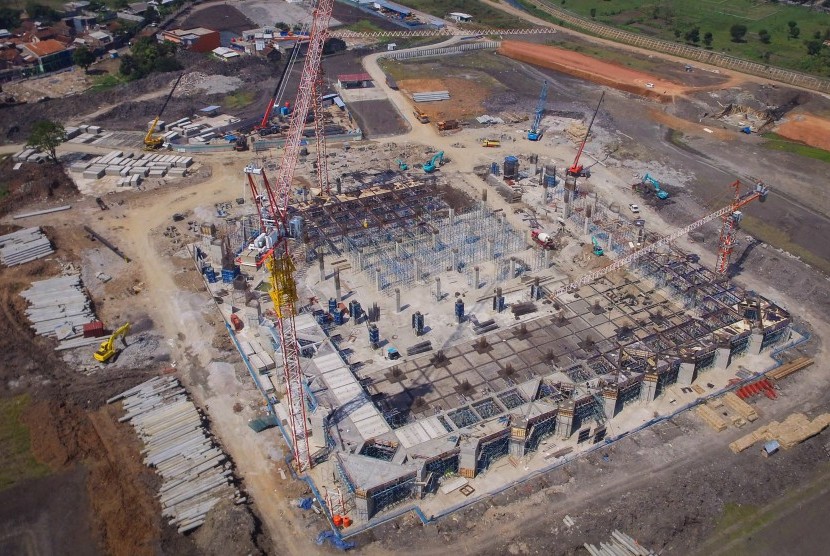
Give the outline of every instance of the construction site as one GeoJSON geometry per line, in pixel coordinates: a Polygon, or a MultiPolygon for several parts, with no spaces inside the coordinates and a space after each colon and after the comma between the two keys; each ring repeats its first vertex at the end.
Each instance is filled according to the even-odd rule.
{"type": "MultiPolygon", "coordinates": [[[[0,552],[52,553],[52,542],[77,542],[83,552],[124,554],[319,553],[340,550],[435,555],[454,545],[479,554],[530,554],[557,545],[556,554],[713,554],[800,542],[805,554],[822,541],[791,520],[791,502],[801,496],[808,515],[819,515],[830,450],[826,350],[830,247],[822,240],[830,209],[818,183],[827,163],[764,145],[791,136],[819,150],[802,128],[830,108],[826,95],[730,71],[604,46],[513,7],[503,7],[526,28],[492,30],[437,18],[390,2],[371,9],[319,0],[296,10],[303,33],[263,85],[260,62],[240,62],[239,76],[181,73],[155,76],[155,91],[133,96],[130,121],[119,121],[117,100],[72,113],[56,156],[12,139],[1,146],[0,271],[4,309],[2,434],[28,439],[10,451],[10,472],[0,476],[0,496],[16,497],[0,527],[0,552]],[[219,97],[192,84],[210,82],[230,96],[237,87],[257,87],[251,107],[224,112],[219,97]],[[366,17],[403,20],[367,33],[334,26],[366,17]],[[72,499],[82,508],[46,542],[44,520],[65,513],[72,499]],[[331,37],[345,40],[346,52],[324,53],[331,37]],[[372,47],[378,40],[416,41],[399,48],[372,47]]],[[[260,4],[206,5],[183,18],[245,17],[260,4]]],[[[0,112],[5,127],[32,109],[24,104],[0,112]]],[[[58,114],[65,99],[52,99],[44,113],[58,114]]]]}

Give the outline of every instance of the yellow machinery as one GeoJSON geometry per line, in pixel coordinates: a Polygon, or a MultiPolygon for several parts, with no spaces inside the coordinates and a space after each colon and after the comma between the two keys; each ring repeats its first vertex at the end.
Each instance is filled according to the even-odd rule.
{"type": "Polygon", "coordinates": [[[495,140],[487,139],[482,142],[482,146],[485,147],[500,147],[500,142],[499,140],[495,140]]]}
{"type": "Polygon", "coordinates": [[[163,145],[164,141],[163,137],[153,135],[156,129],[158,122],[161,117],[175,90],[184,74],[181,74],[175,82],[162,107],[158,115],[152,123],[144,139],[144,146],[145,150],[155,150],[159,148],[163,145]]]}
{"type": "Polygon", "coordinates": [[[126,335],[129,331],[130,327],[130,323],[126,323],[115,331],[111,335],[107,340],[101,343],[99,348],[93,355],[96,360],[103,363],[107,362],[115,356],[120,350],[116,349],[116,341],[120,336],[126,347],[126,335]]]}

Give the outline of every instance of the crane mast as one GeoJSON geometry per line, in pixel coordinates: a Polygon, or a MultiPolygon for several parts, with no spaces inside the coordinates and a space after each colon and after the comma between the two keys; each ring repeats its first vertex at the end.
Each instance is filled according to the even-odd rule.
{"type": "MultiPolygon", "coordinates": [[[[300,352],[295,323],[297,295],[297,288],[294,278],[294,266],[287,237],[283,234],[266,264],[270,275],[271,290],[269,294],[275,308],[280,339],[286,390],[285,398],[292,440],[292,449],[297,470],[301,472],[311,467],[303,376],[300,364],[300,352]]],[[[292,182],[299,154],[302,135],[308,114],[313,102],[319,105],[319,82],[321,67],[321,59],[334,0],[318,0],[313,16],[308,47],[283,152],[272,195],[268,195],[270,210],[276,224],[286,230],[292,182]]],[[[317,123],[318,148],[321,140],[321,123],[317,123]]]]}
{"type": "Polygon", "coordinates": [[[534,114],[534,118],[532,126],[527,136],[528,140],[537,141],[542,137],[539,129],[545,106],[548,88],[548,82],[544,81],[534,114]]]}

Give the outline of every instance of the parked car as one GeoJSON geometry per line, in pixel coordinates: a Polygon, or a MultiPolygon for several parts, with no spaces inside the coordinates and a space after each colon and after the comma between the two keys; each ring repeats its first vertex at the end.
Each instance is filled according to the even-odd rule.
{"type": "Polygon", "coordinates": [[[639,206],[636,204],[632,204],[634,203],[627,205],[630,207],[629,208],[633,214],[639,214],[640,212],[639,206]]]}

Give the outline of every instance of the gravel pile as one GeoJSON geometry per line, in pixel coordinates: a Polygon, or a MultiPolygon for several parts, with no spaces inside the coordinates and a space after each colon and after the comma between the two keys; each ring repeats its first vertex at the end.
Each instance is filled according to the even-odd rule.
{"type": "MultiPolygon", "coordinates": [[[[237,89],[243,84],[242,80],[236,77],[217,75],[210,75],[199,72],[193,72],[184,74],[181,80],[174,96],[188,96],[198,94],[219,94],[232,92],[237,89]]],[[[170,86],[174,83],[171,81],[170,86]]]]}

